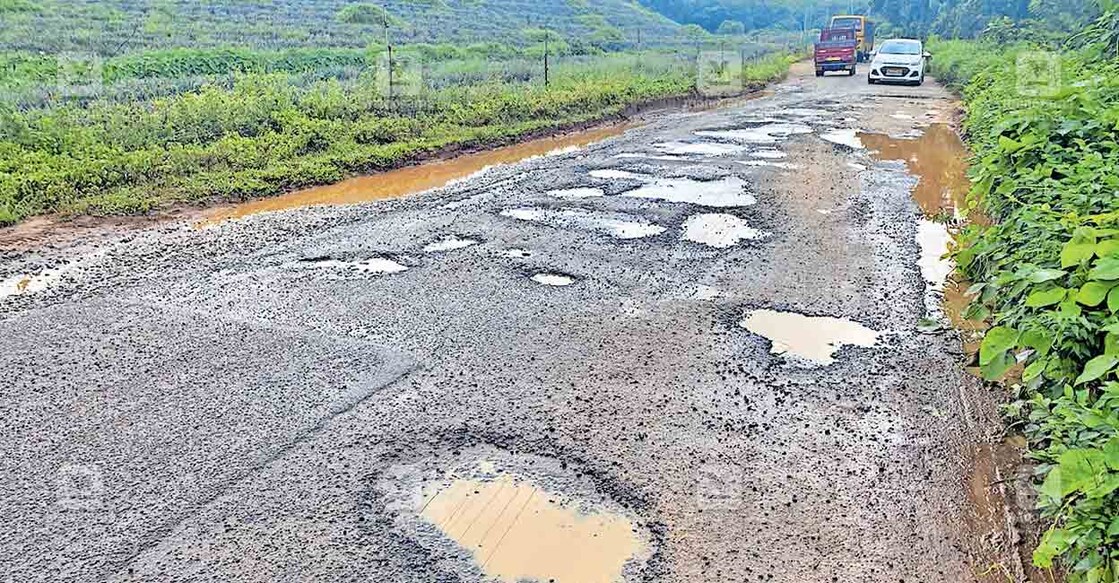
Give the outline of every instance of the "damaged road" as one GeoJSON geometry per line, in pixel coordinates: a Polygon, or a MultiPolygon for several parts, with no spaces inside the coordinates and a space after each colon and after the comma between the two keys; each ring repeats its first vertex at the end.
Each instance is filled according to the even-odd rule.
{"type": "Polygon", "coordinates": [[[991,397],[964,372],[959,336],[952,332],[921,333],[922,322],[937,317],[937,249],[922,249],[922,209],[910,194],[918,180],[903,161],[874,156],[866,135],[918,138],[953,114],[954,104],[943,88],[868,87],[862,77],[816,79],[800,64],[771,94],[721,110],[664,114],[614,137],[491,168],[423,194],[354,205],[226,210],[212,222],[168,224],[94,243],[7,253],[0,274],[2,364],[8,381],[0,404],[1,575],[12,581],[788,581],[967,581],[1021,576],[1003,508],[987,499],[992,478],[974,476],[974,454],[1000,432],[991,397]]]}

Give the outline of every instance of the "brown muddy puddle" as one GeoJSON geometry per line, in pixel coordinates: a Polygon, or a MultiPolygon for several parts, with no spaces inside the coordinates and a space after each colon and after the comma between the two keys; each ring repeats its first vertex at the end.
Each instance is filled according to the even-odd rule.
{"type": "Polygon", "coordinates": [[[927,127],[921,137],[913,139],[894,138],[889,135],[859,132],[858,138],[877,160],[903,160],[910,173],[919,178],[919,182],[913,192],[913,198],[927,217],[939,217],[949,214],[954,217],[961,218],[966,208],[966,196],[971,186],[967,174],[969,153],[956,132],[946,124],[938,123],[927,127]]]}
{"type": "Polygon", "coordinates": [[[633,522],[626,517],[601,510],[590,511],[525,479],[502,473],[492,480],[457,479],[449,484],[425,493],[426,502],[420,510],[421,516],[470,553],[487,577],[510,583],[527,580],[563,583],[612,583],[622,581],[626,562],[638,559],[647,552],[648,543],[640,538],[633,522]]]}
{"type": "Polygon", "coordinates": [[[974,345],[971,336],[985,328],[983,323],[968,320],[963,316],[971,300],[965,293],[970,284],[953,279],[954,265],[941,258],[953,244],[954,234],[945,221],[989,224],[987,218],[977,210],[968,208],[967,197],[971,184],[967,175],[969,153],[957,133],[947,124],[935,123],[928,126],[919,138],[897,138],[883,134],[859,132],[858,137],[876,160],[903,160],[908,171],[919,179],[911,194],[927,220],[920,224],[919,239],[922,249],[920,265],[923,274],[933,290],[944,293],[939,306],[954,326],[965,333],[965,346],[970,352],[974,345]]]}
{"type": "Polygon", "coordinates": [[[208,214],[198,225],[208,225],[261,213],[316,206],[330,206],[351,205],[399,197],[441,187],[494,166],[512,163],[573,148],[580,148],[621,134],[635,125],[618,124],[563,135],[526,141],[521,143],[419,164],[377,174],[355,177],[333,184],[301,190],[278,196],[255,200],[219,208],[208,214]]]}

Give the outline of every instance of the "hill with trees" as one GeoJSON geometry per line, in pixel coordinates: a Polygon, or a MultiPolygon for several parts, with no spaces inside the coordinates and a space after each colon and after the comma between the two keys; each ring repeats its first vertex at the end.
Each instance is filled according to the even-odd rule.
{"type": "Polygon", "coordinates": [[[185,48],[250,47],[257,49],[280,49],[308,47],[357,48],[384,41],[386,22],[392,44],[449,43],[461,45],[494,43],[520,45],[531,43],[531,31],[547,28],[571,45],[609,50],[613,45],[636,41],[640,30],[643,42],[664,42],[676,39],[681,27],[662,15],[628,0],[385,0],[373,2],[343,0],[0,0],[0,51],[23,51],[41,53],[86,52],[108,57],[140,50],[185,48]]]}

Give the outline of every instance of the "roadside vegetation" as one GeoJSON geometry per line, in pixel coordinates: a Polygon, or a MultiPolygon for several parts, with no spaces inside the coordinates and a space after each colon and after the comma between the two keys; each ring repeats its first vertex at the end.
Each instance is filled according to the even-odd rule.
{"type": "Polygon", "coordinates": [[[992,226],[971,226],[962,234],[955,256],[962,276],[973,283],[974,300],[968,316],[991,321],[978,357],[986,379],[1012,378],[1015,399],[1006,409],[1014,426],[1025,433],[1037,464],[1040,511],[1051,523],[1033,557],[1036,566],[1066,568],[1071,582],[1119,581],[1119,251],[1119,65],[1116,61],[1116,12],[1108,11],[1074,37],[1052,44],[1049,34],[1032,34],[1028,25],[1018,25],[1014,35],[996,26],[981,40],[932,42],[934,74],[961,89],[968,109],[963,129],[974,153],[972,201],[994,220],[992,226]]]}
{"type": "Polygon", "coordinates": [[[395,167],[455,149],[472,148],[616,116],[628,107],[668,97],[695,95],[699,78],[747,90],[784,74],[790,62],[788,48],[746,41],[740,28],[719,36],[681,26],[626,0],[550,0],[529,5],[517,0],[416,0],[370,3],[324,0],[305,2],[240,1],[199,3],[186,1],[74,3],[57,0],[0,0],[0,195],[0,226],[39,214],[136,214],[174,203],[261,197],[395,167]],[[698,67],[701,53],[712,50],[746,59],[746,66],[698,67]],[[510,13],[533,15],[510,21],[510,13]]]}

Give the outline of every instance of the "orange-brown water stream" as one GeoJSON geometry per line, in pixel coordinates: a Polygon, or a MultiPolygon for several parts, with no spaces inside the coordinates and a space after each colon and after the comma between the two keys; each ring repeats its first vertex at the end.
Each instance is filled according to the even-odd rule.
{"type": "Polygon", "coordinates": [[[301,190],[278,196],[255,200],[215,209],[200,224],[207,225],[260,213],[315,206],[350,205],[404,196],[440,187],[493,166],[517,162],[525,159],[571,148],[579,148],[618,135],[631,128],[633,124],[617,124],[563,135],[532,140],[512,145],[419,164],[377,174],[356,177],[333,184],[301,190]]]}

